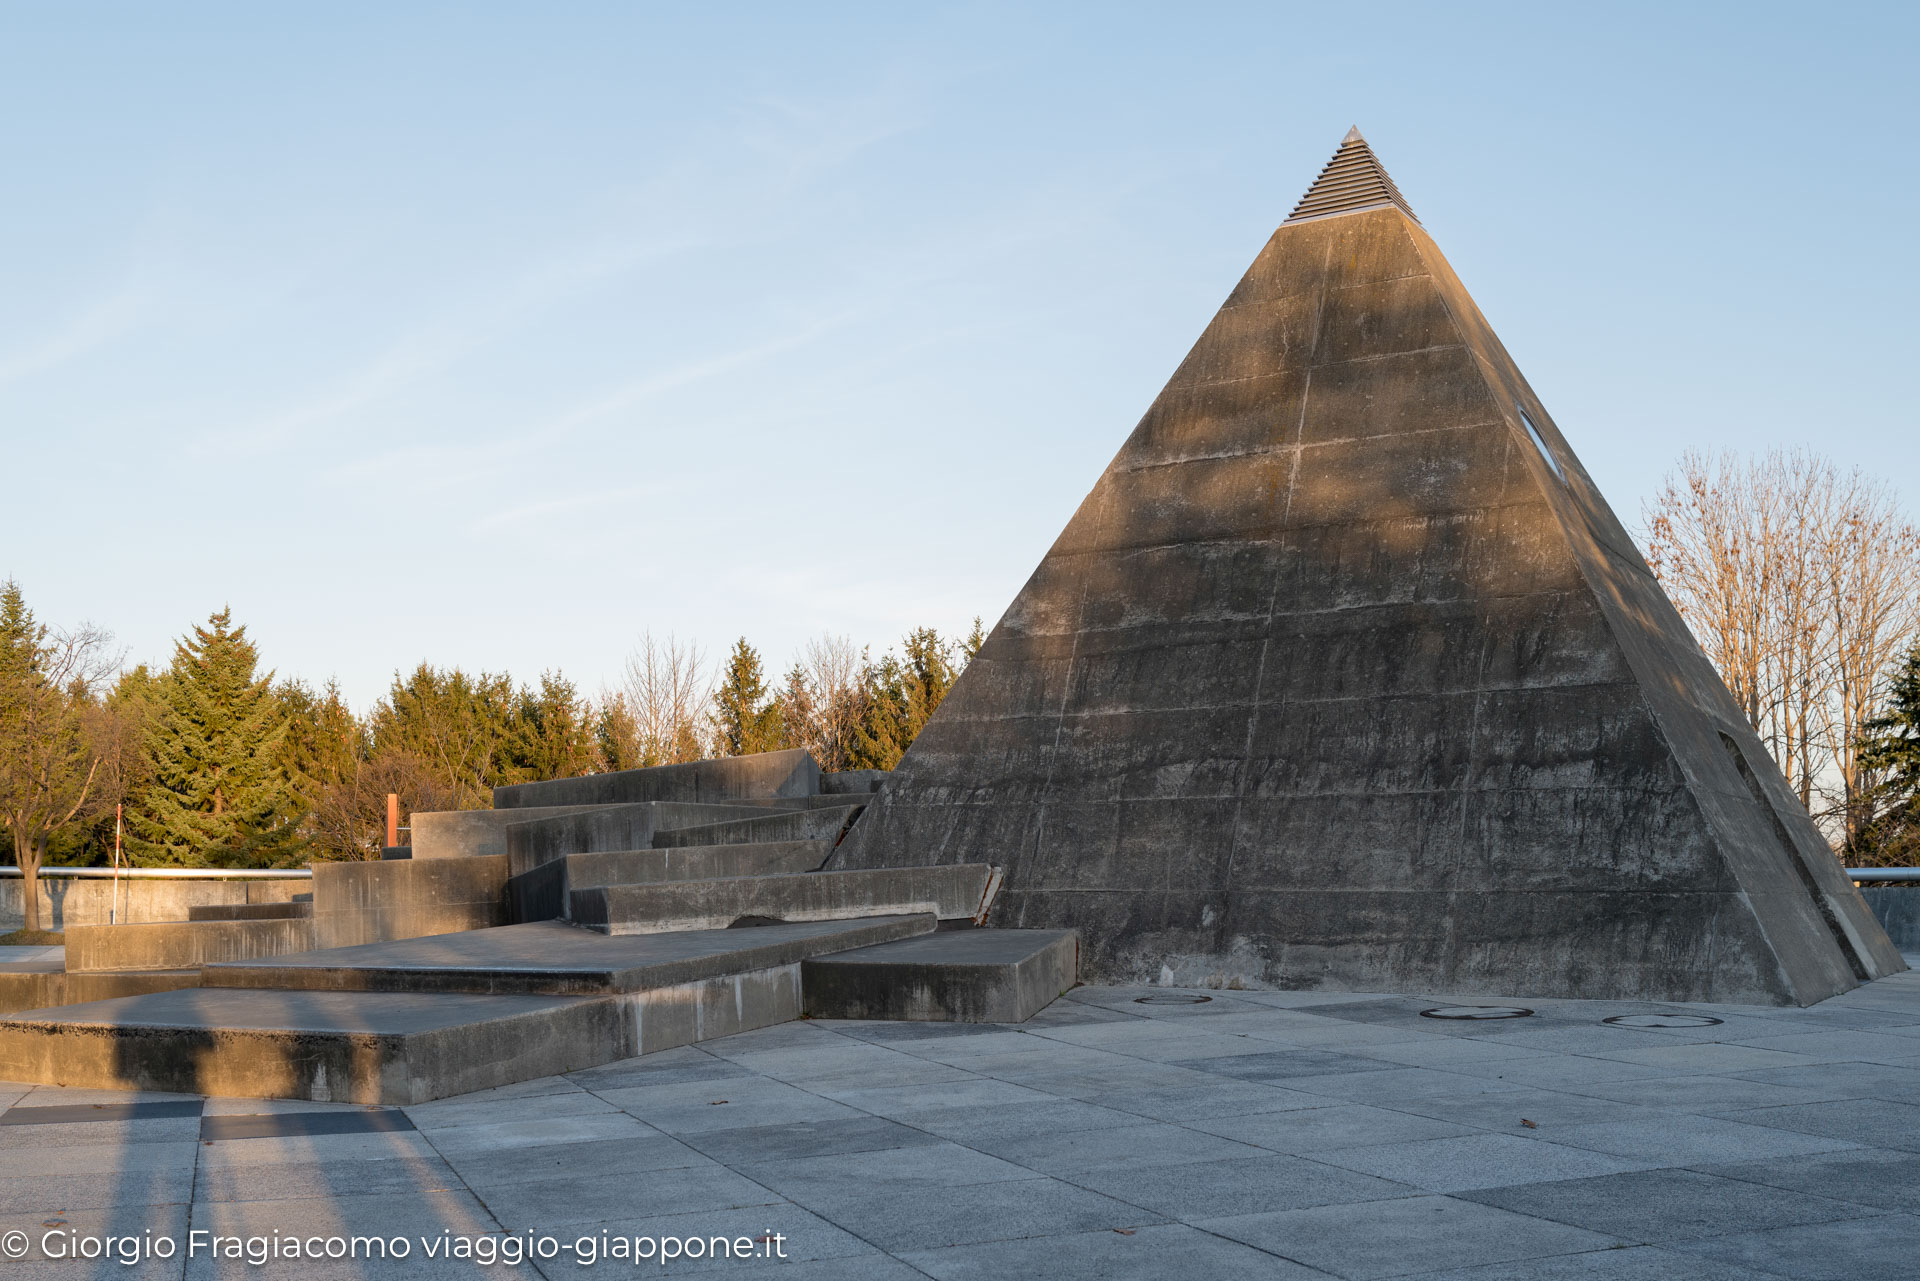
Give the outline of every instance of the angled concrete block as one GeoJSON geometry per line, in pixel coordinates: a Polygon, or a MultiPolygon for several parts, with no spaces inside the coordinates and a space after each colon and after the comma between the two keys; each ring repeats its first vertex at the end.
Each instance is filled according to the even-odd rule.
{"type": "Polygon", "coordinates": [[[618,936],[550,921],[304,953],[265,961],[210,965],[201,974],[208,988],[491,994],[602,995],[644,992],[797,963],[811,956],[908,938],[935,930],[932,914],[869,917],[725,929],[618,936]]]}
{"type": "Polygon", "coordinates": [[[224,989],[163,992],[70,1006],[0,1020],[0,1079],[58,1085],[373,1104],[408,1104],[597,1065],[636,1053],[634,1019],[617,998],[265,991],[224,989]]]}
{"type": "Polygon", "coordinates": [[[327,948],[507,925],[507,856],[496,855],[420,860],[314,864],[313,946],[327,948]]]}
{"type": "Polygon", "coordinates": [[[784,751],[722,758],[566,779],[494,788],[495,810],[522,809],[538,806],[623,804],[650,801],[718,802],[816,795],[820,790],[820,769],[803,748],[784,751]]]}
{"type": "Polygon", "coordinates": [[[181,970],[212,962],[249,959],[303,951],[314,945],[315,932],[313,920],[280,918],[84,926],[70,926],[66,932],[66,968],[71,972],[181,970]]]}
{"type": "Polygon", "coordinates": [[[807,1016],[819,1018],[1019,1023],[1027,1020],[1077,983],[1078,939],[1073,931],[981,929],[957,929],[808,959],[801,966],[807,1016]]]}
{"type": "Polygon", "coordinates": [[[983,863],[929,868],[898,868],[610,886],[573,892],[571,920],[613,934],[720,929],[748,919],[787,922],[835,920],[869,916],[926,913],[943,920],[972,920],[986,909],[993,871],[983,863]]]}
{"type": "Polygon", "coordinates": [[[414,813],[411,817],[411,844],[405,848],[411,851],[404,857],[417,860],[441,859],[480,855],[499,855],[507,852],[506,832],[509,825],[544,818],[555,818],[590,810],[595,806],[563,805],[520,810],[509,814],[496,809],[414,813]]]}
{"type": "Polygon", "coordinates": [[[806,872],[818,869],[831,853],[831,842],[819,840],[604,851],[568,855],[540,865],[508,880],[509,912],[514,922],[560,919],[567,915],[572,890],[612,885],[806,872]]]}
{"type": "Polygon", "coordinates": [[[772,813],[767,815],[656,831],[651,842],[656,847],[662,847],[821,840],[837,841],[862,811],[862,804],[842,804],[772,813]]]}

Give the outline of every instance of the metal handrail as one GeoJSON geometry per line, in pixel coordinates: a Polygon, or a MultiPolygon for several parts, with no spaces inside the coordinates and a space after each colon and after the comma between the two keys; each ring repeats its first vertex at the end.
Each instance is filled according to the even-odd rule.
{"type": "MultiPolygon", "coordinates": [[[[122,879],[311,879],[311,869],[137,868],[120,868],[116,874],[122,879]]],[[[116,875],[115,869],[91,867],[42,867],[38,873],[41,878],[111,878],[116,875]]],[[[19,878],[24,874],[17,866],[0,867],[0,878],[19,878]]]]}
{"type": "Polygon", "coordinates": [[[1847,868],[1847,874],[1856,883],[1864,881],[1914,882],[1920,882],[1920,867],[1897,867],[1869,868],[1847,868]]]}

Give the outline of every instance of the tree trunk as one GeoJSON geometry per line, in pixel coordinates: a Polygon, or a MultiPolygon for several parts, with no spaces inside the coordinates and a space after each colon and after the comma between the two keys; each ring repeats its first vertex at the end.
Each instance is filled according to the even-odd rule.
{"type": "Polygon", "coordinates": [[[38,876],[41,852],[33,845],[26,833],[16,828],[14,843],[16,860],[21,872],[23,915],[23,925],[26,930],[35,931],[42,929],[38,892],[38,876]]]}

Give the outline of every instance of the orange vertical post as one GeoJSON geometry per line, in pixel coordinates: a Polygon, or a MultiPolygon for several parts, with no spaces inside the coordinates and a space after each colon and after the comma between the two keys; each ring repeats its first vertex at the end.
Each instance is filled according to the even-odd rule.
{"type": "Polygon", "coordinates": [[[385,844],[389,847],[398,846],[398,801],[397,794],[388,793],[387,800],[386,835],[385,844]]]}

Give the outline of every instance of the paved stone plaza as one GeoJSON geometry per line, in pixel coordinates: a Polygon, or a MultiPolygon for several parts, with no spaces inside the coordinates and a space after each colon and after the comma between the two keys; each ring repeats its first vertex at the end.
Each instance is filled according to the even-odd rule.
{"type": "MultiPolygon", "coordinates": [[[[398,1110],[18,1086],[0,1088],[5,1231],[245,1235],[406,1234],[415,1257],[398,1264],[150,1260],[134,1267],[54,1261],[7,1263],[7,1277],[535,1275],[535,1269],[424,1264],[417,1239],[443,1234],[778,1237],[789,1260],[644,1263],[647,1274],[776,1269],[787,1278],[1376,1278],[1920,1278],[1920,972],[1892,976],[1809,1009],[1533,1001],[1531,1017],[1484,1021],[1426,1019],[1433,998],[1080,987],[1022,1026],[803,1021],[516,1086],[398,1110]],[[1653,1013],[1715,1016],[1719,1025],[1645,1028],[1601,1021],[1653,1013]]],[[[547,1278],[627,1272],[625,1260],[583,1269],[565,1254],[540,1266],[547,1278]]]]}

